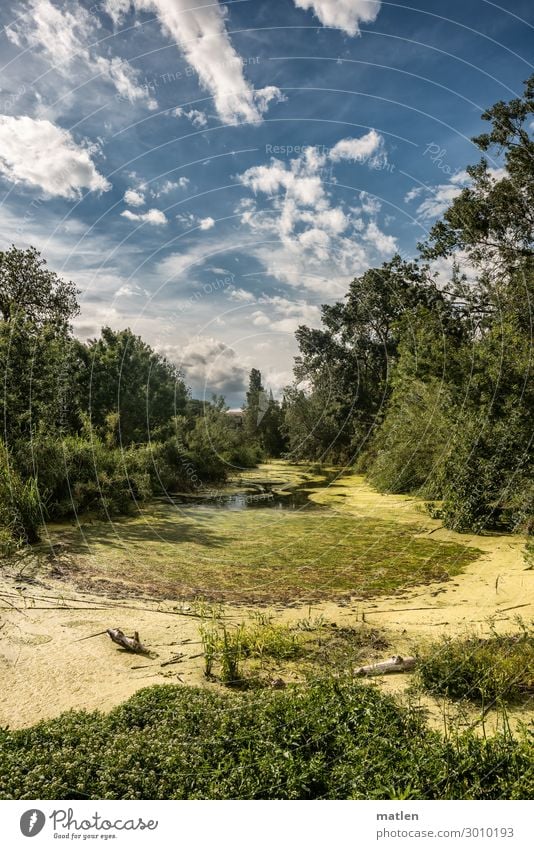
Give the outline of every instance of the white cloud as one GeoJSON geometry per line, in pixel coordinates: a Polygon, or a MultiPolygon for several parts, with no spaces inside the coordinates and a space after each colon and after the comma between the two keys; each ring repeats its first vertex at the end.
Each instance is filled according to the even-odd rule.
{"type": "Polygon", "coordinates": [[[256,300],[254,295],[250,292],[241,288],[235,288],[231,289],[229,293],[230,299],[239,303],[250,303],[256,300]]]}
{"type": "Polygon", "coordinates": [[[132,189],[127,189],[124,195],[124,201],[130,206],[139,207],[145,204],[145,199],[144,195],[140,192],[132,189]]]}
{"type": "Polygon", "coordinates": [[[397,249],[397,244],[396,240],[393,236],[384,234],[375,222],[371,221],[367,226],[364,237],[366,241],[367,241],[373,245],[379,253],[390,254],[394,253],[397,249]]]}
{"type": "Polygon", "coordinates": [[[185,189],[190,184],[190,180],[186,177],[181,177],[176,181],[166,180],[160,187],[152,191],[152,197],[158,197],[167,194],[177,189],[185,189]]]}
{"type": "Polygon", "coordinates": [[[63,0],[58,4],[54,4],[48,0],[30,0],[29,4],[19,8],[15,22],[6,28],[6,34],[11,41],[21,48],[27,46],[40,52],[54,68],[72,81],[72,74],[82,64],[93,73],[97,73],[113,85],[118,93],[131,102],[145,101],[150,109],[156,108],[157,104],[146,88],[138,84],[138,73],[126,60],[119,57],[110,58],[97,55],[88,47],[95,38],[95,32],[99,25],[98,17],[89,13],[77,0],[63,0]]]}
{"type": "Polygon", "coordinates": [[[383,137],[372,128],[368,133],[359,138],[346,138],[338,142],[329,152],[329,158],[335,162],[343,160],[349,160],[358,162],[366,161],[374,154],[376,155],[383,148],[384,142],[383,137]]]}
{"type": "Polygon", "coordinates": [[[3,115],[0,118],[0,172],[14,183],[21,183],[42,189],[47,195],[64,197],[71,199],[78,197],[82,188],[100,192],[109,190],[112,186],[103,175],[99,173],[91,157],[91,150],[76,143],[69,131],[63,129],[46,120],[36,120],[26,116],[15,117],[3,115]]]}
{"type": "MultiPolygon", "coordinates": [[[[259,123],[262,115],[271,100],[283,97],[277,88],[271,86],[256,93],[244,77],[244,62],[232,45],[225,26],[226,10],[216,2],[196,7],[187,0],[131,0],[136,10],[156,13],[162,28],[178,45],[189,65],[195,69],[202,87],[212,94],[216,111],[224,123],[246,122],[259,123]]],[[[107,0],[105,7],[116,21],[127,10],[126,3],[118,3],[114,0],[107,0]]]]}
{"type": "Polygon", "coordinates": [[[215,225],[215,220],[211,217],[200,218],[192,213],[180,213],[176,215],[176,220],[182,225],[189,230],[190,229],[198,228],[203,231],[211,230],[215,225]]]}
{"type": "Polygon", "coordinates": [[[272,296],[262,295],[258,302],[262,309],[253,312],[253,322],[256,326],[268,328],[270,330],[292,334],[303,324],[320,327],[321,311],[319,306],[311,304],[307,300],[299,299],[293,300],[280,296],[272,296]]]}
{"type": "Polygon", "coordinates": [[[178,107],[172,111],[175,117],[186,117],[193,125],[193,126],[199,129],[207,126],[208,120],[205,112],[194,109],[187,111],[180,107],[178,107]]]}
{"type": "Polygon", "coordinates": [[[305,10],[311,10],[321,22],[325,26],[341,29],[351,36],[360,35],[360,22],[371,23],[375,21],[381,6],[381,2],[373,0],[294,0],[296,7],[305,10]]]}
{"type": "Polygon", "coordinates": [[[417,209],[417,213],[422,220],[429,220],[443,214],[452,202],[470,182],[470,178],[466,171],[460,171],[451,177],[448,183],[434,186],[420,186],[412,188],[405,196],[404,201],[408,202],[426,195],[425,199],[420,203],[417,209]]]}
{"type": "MultiPolygon", "coordinates": [[[[251,167],[237,178],[255,194],[267,196],[268,204],[259,206],[252,198],[243,198],[236,211],[241,214],[241,222],[257,237],[257,246],[253,248],[254,256],[262,262],[267,272],[286,284],[335,296],[345,287],[347,276],[356,274],[375,262],[381,261],[397,249],[395,239],[382,231],[375,220],[381,208],[380,202],[366,193],[360,193],[361,208],[347,210],[344,201],[336,205],[322,180],[322,170],[328,157],[318,148],[307,148],[301,155],[288,163],[272,158],[270,164],[251,167]],[[355,218],[350,213],[357,212],[359,217],[355,218]]],[[[372,138],[360,150],[376,150],[377,140],[372,138]]],[[[262,322],[262,315],[257,315],[254,320],[262,322]]],[[[344,147],[338,149],[344,156],[344,147]]]]}
{"type": "Polygon", "coordinates": [[[153,208],[144,213],[135,213],[128,210],[122,211],[121,216],[129,220],[141,223],[147,223],[153,225],[163,225],[168,223],[168,220],[163,211],[153,208]]]}
{"type": "MultiPolygon", "coordinates": [[[[461,194],[462,190],[470,185],[471,179],[467,171],[462,170],[451,176],[448,183],[431,186],[420,186],[412,188],[404,197],[406,204],[417,198],[425,197],[416,210],[422,220],[429,220],[441,216],[447,209],[455,198],[461,194]]],[[[488,167],[489,176],[494,181],[498,181],[509,176],[505,167],[488,167]]]]}

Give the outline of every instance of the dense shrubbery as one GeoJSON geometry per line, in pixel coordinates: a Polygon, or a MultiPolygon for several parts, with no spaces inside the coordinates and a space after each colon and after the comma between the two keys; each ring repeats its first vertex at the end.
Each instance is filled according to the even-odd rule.
{"type": "Polygon", "coordinates": [[[486,639],[473,636],[462,639],[446,638],[429,646],[418,668],[418,675],[424,688],[431,693],[457,699],[465,699],[487,706],[494,703],[509,703],[519,701],[534,694],[534,635],[524,630],[517,634],[493,635],[486,639]]]}
{"type": "Polygon", "coordinates": [[[280,692],[258,691],[245,695],[226,695],[185,687],[163,686],[143,690],[108,715],[72,712],[25,730],[0,732],[0,798],[53,799],[99,798],[142,799],[214,798],[347,799],[413,798],[418,799],[531,799],[534,793],[534,758],[526,740],[522,742],[502,736],[484,740],[468,734],[450,741],[427,729],[419,717],[371,687],[340,680],[329,680],[280,692]]]}

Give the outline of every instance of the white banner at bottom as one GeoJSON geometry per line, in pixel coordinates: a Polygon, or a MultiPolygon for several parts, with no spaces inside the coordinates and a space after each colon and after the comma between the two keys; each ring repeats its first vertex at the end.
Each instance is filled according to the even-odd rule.
{"type": "Polygon", "coordinates": [[[443,847],[497,847],[501,849],[532,849],[534,845],[534,803],[527,801],[470,802],[466,801],[316,801],[85,801],[0,801],[1,846],[10,849],[23,846],[38,849],[76,844],[125,849],[132,847],[198,847],[205,849],[326,849],[331,846],[346,849],[367,849],[373,847],[436,849],[443,847]]]}

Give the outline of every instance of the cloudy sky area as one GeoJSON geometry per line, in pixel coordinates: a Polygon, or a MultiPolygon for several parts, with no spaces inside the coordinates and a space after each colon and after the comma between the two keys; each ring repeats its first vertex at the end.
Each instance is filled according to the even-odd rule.
{"type": "Polygon", "coordinates": [[[481,111],[496,100],[520,95],[523,81],[531,73],[532,7],[530,0],[511,0],[498,6],[485,0],[411,0],[410,6],[367,0],[239,0],[227,3],[166,0],[27,0],[2,4],[0,120],[0,247],[36,245],[54,270],[76,281],[83,294],[75,330],[82,339],[96,335],[103,323],[118,328],[128,326],[181,365],[197,397],[221,391],[231,405],[241,404],[248,369],[257,366],[275,393],[291,379],[297,325],[318,323],[320,305],[342,297],[351,278],[398,252],[411,257],[435,219],[466,182],[465,164],[479,157],[469,138],[482,130],[481,111]]]}

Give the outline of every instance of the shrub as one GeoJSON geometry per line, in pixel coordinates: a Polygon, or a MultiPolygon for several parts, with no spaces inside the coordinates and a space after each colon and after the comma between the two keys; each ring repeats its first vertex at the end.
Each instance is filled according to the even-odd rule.
{"type": "Polygon", "coordinates": [[[187,687],[163,686],[144,689],[108,715],[69,712],[56,719],[16,732],[0,731],[0,797],[20,799],[243,799],[322,799],[463,798],[467,799],[530,798],[534,792],[534,758],[526,740],[501,736],[484,740],[468,734],[446,741],[438,732],[429,730],[415,712],[403,708],[371,686],[355,683],[348,679],[324,679],[305,687],[222,694],[187,687]]]}
{"type": "Polygon", "coordinates": [[[534,691],[534,635],[525,629],[520,634],[493,634],[487,639],[471,636],[461,639],[444,638],[432,644],[425,652],[418,669],[418,675],[423,687],[430,693],[456,699],[465,699],[484,704],[517,702],[534,691]]]}
{"type": "Polygon", "coordinates": [[[42,524],[45,511],[39,492],[36,477],[30,476],[24,481],[13,466],[6,448],[2,445],[0,449],[0,523],[3,527],[3,538],[11,537],[15,542],[32,544],[39,540],[39,529],[42,524]]]}

